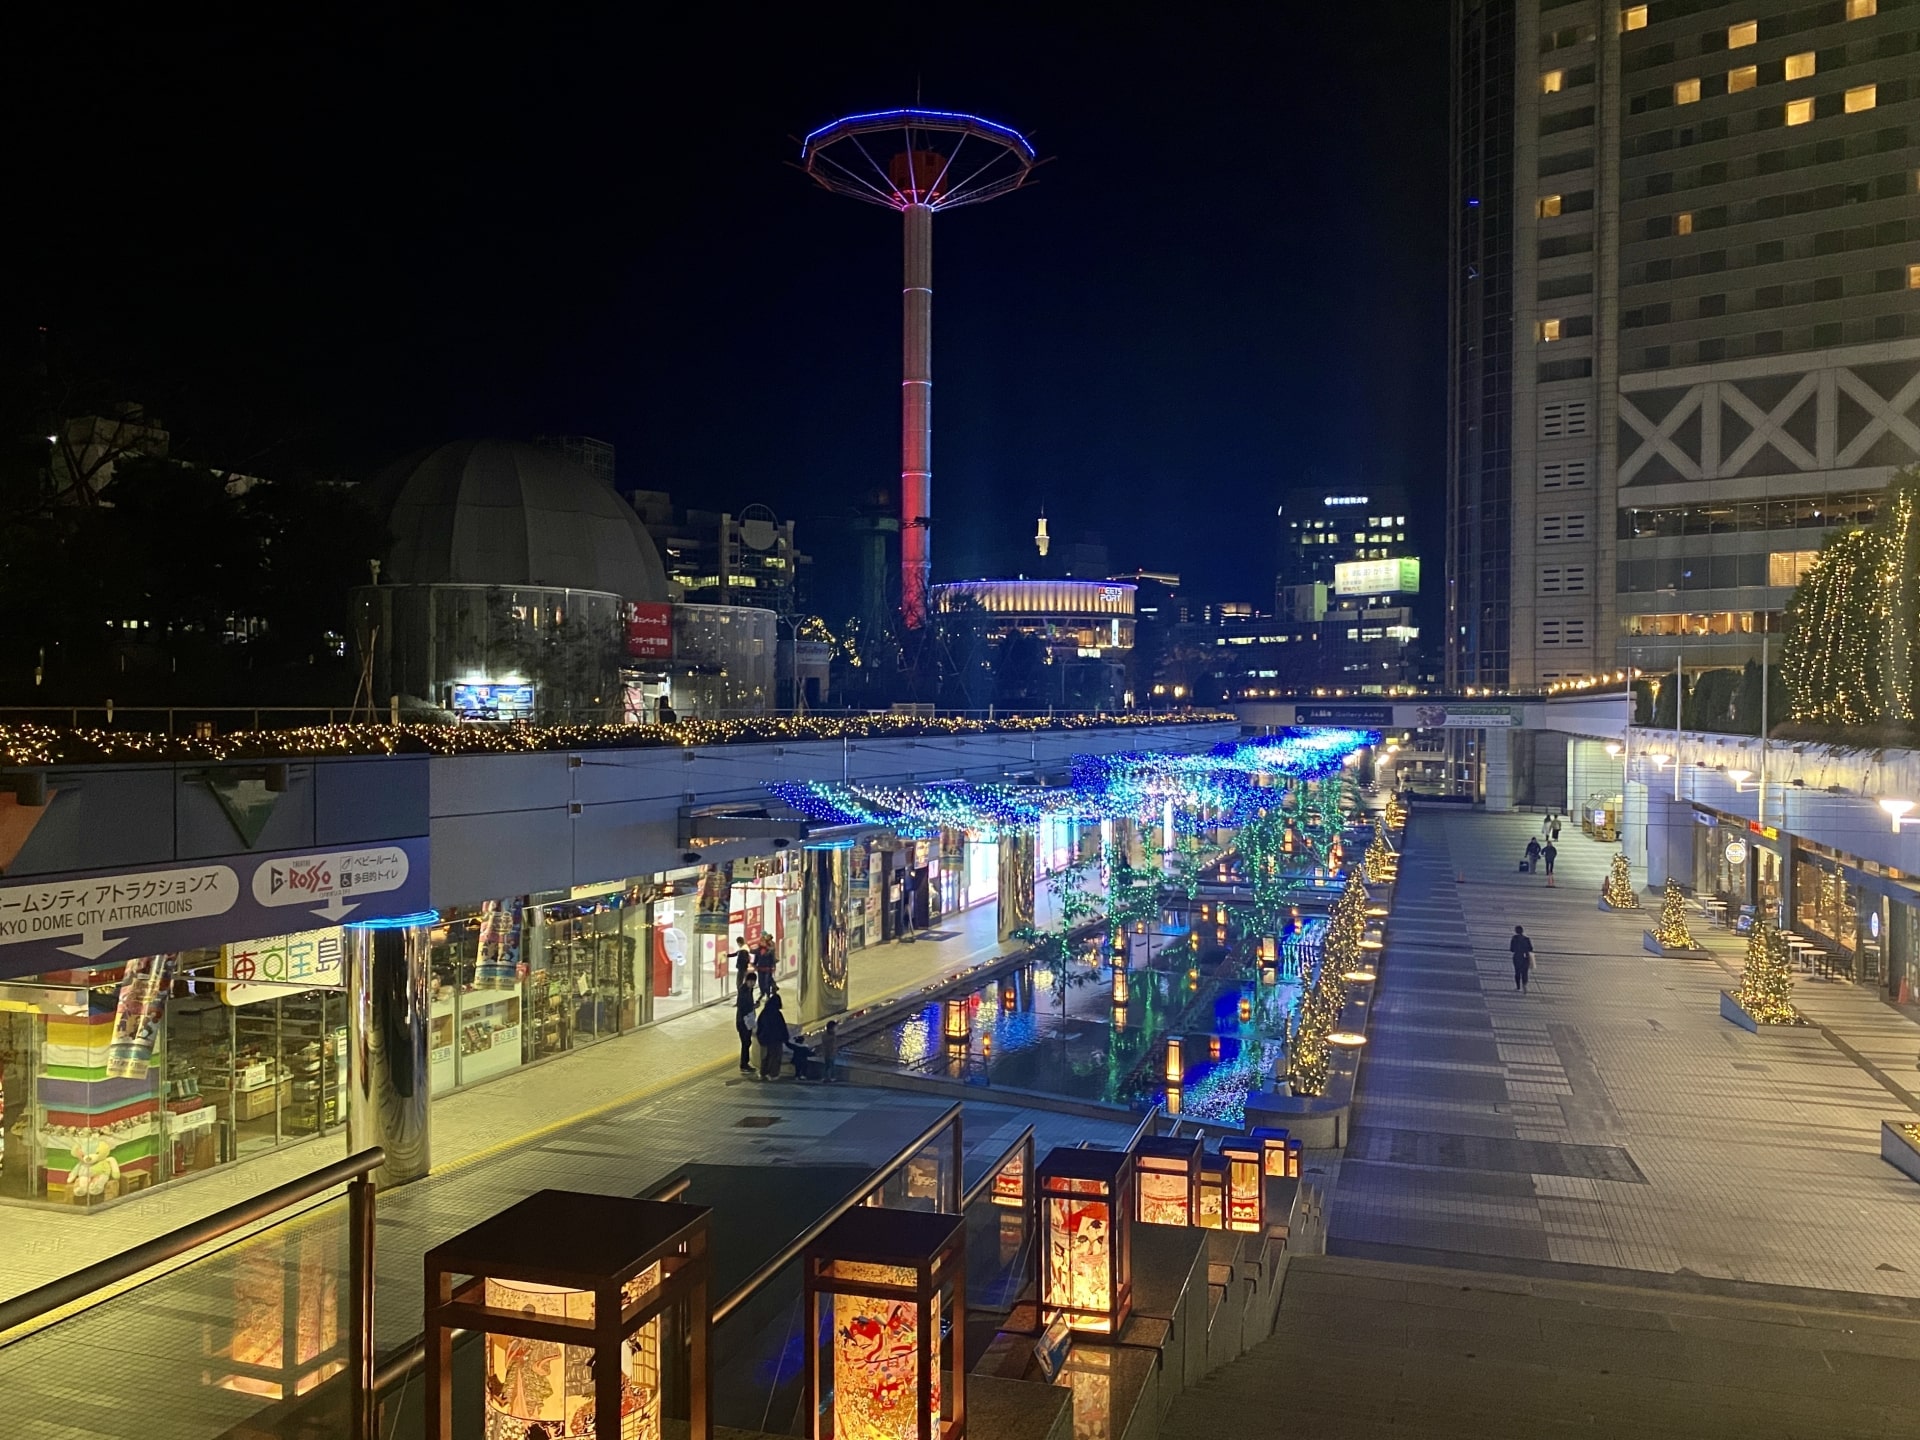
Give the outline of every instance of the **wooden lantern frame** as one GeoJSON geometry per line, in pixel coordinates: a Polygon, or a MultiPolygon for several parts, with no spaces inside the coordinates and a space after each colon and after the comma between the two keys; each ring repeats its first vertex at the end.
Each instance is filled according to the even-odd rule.
{"type": "Polygon", "coordinates": [[[1233,1137],[1222,1140],[1219,1150],[1225,1173],[1222,1216],[1224,1228],[1243,1233],[1263,1234],[1266,1226],[1264,1148],[1260,1142],[1250,1137],[1233,1137]]]}
{"type": "Polygon", "coordinates": [[[710,1211],[704,1206],[544,1189],[429,1250],[425,1255],[426,1435],[432,1440],[453,1440],[452,1341],[455,1329],[527,1338],[593,1350],[595,1434],[603,1440],[619,1440],[622,1430],[621,1349],[643,1326],[684,1306],[685,1336],[667,1334],[661,1348],[662,1390],[670,1366],[679,1367],[688,1405],[688,1440],[710,1440],[712,1431],[708,1243],[710,1211]],[[582,1292],[593,1296],[592,1320],[534,1316],[484,1303],[489,1279],[582,1292]],[[627,1299],[626,1287],[658,1264],[660,1281],[627,1299]]]}
{"type": "Polygon", "coordinates": [[[1226,1163],[1216,1154],[1208,1153],[1203,1156],[1199,1183],[1200,1203],[1195,1223],[1200,1228],[1220,1229],[1225,1227],[1226,1201],[1225,1197],[1226,1163]]]}
{"type": "Polygon", "coordinates": [[[1140,1222],[1192,1226],[1196,1224],[1200,1205],[1200,1180],[1205,1140],[1197,1133],[1190,1138],[1152,1136],[1142,1137],[1134,1147],[1134,1165],[1135,1219],[1140,1222]],[[1182,1178],[1185,1193],[1182,1218],[1155,1220],[1146,1215],[1148,1176],[1171,1176],[1182,1178]]]}
{"type": "Polygon", "coordinates": [[[825,1300],[830,1318],[834,1296],[856,1296],[913,1308],[915,1335],[914,1440],[962,1440],[966,1429],[965,1297],[965,1218],[956,1214],[860,1207],[849,1211],[806,1247],[802,1255],[805,1395],[812,1440],[833,1440],[837,1428],[833,1408],[841,1402],[835,1355],[821,1348],[821,1302],[825,1300]],[[840,1266],[865,1266],[912,1273],[911,1284],[838,1272],[840,1266]],[[938,1337],[942,1320],[949,1322],[946,1341],[938,1337]]]}
{"type": "Polygon", "coordinates": [[[1260,1126],[1251,1130],[1251,1137],[1262,1145],[1264,1174],[1270,1177],[1298,1178],[1300,1174],[1301,1142],[1292,1138],[1286,1128],[1260,1126]]]}
{"type": "Polygon", "coordinates": [[[1053,1150],[1035,1170],[1035,1189],[1038,1218],[1039,1307],[1043,1325],[1061,1317],[1077,1333],[1117,1336],[1132,1309],[1131,1243],[1135,1204],[1132,1192],[1133,1156],[1129,1152],[1064,1147],[1053,1150]],[[1107,1308],[1099,1310],[1074,1304],[1054,1293],[1052,1258],[1055,1239],[1055,1203],[1076,1201],[1105,1205],[1108,1231],[1106,1265],[1107,1308]]]}

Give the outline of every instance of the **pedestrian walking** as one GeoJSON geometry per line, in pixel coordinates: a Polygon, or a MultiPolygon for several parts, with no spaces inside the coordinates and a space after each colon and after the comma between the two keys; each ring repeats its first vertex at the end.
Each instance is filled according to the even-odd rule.
{"type": "Polygon", "coordinates": [[[1545,870],[1548,886],[1554,886],[1554,872],[1557,853],[1557,848],[1550,838],[1541,851],[1541,856],[1544,861],[1545,870]]]}
{"type": "Polygon", "coordinates": [[[1527,993],[1533,958],[1533,944],[1520,925],[1516,925],[1510,943],[1516,992],[1527,993]]]}
{"type": "Polygon", "coordinates": [[[1542,853],[1542,847],[1538,838],[1530,838],[1526,851],[1526,868],[1530,874],[1535,868],[1542,853]]]}
{"type": "Polygon", "coordinates": [[[752,1073],[751,1048],[755,1033],[756,1013],[754,990],[750,982],[743,981],[738,987],[736,999],[736,1029],[741,1046],[739,1070],[743,1073],[752,1073]]]}
{"type": "Polygon", "coordinates": [[[1540,837],[1543,841],[1551,839],[1555,820],[1555,813],[1550,809],[1543,820],[1540,837]]]}
{"type": "Polygon", "coordinates": [[[775,992],[776,982],[777,957],[773,942],[770,937],[763,935],[757,943],[752,954],[752,965],[758,984],[760,996],[763,1000],[775,992]]]}
{"type": "Polygon", "coordinates": [[[736,986],[752,984],[755,957],[742,938],[732,956],[734,967],[736,986]]]}
{"type": "Polygon", "coordinates": [[[760,1011],[755,1032],[761,1051],[760,1077],[767,1082],[779,1077],[782,1056],[790,1037],[790,1032],[782,1011],[781,999],[777,991],[767,998],[760,1011]]]}
{"type": "Polygon", "coordinates": [[[1553,817],[1551,824],[1551,829],[1550,840],[1556,844],[1561,832],[1561,820],[1557,817],[1553,817]]]}

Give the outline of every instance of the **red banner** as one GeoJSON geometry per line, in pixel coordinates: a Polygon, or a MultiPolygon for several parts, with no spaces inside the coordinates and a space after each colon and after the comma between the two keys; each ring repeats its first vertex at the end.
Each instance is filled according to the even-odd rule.
{"type": "Polygon", "coordinates": [[[627,653],[630,658],[647,659],[671,659],[673,655],[672,604],[656,602],[640,602],[628,605],[627,636],[627,653]]]}

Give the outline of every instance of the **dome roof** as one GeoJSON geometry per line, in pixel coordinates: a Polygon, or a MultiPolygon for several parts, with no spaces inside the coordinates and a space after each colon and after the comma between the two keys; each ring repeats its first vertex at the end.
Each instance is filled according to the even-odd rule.
{"type": "Polygon", "coordinates": [[[528,585],[609,592],[631,601],[663,601],[669,598],[667,579],[658,551],[640,519],[611,487],[561,455],[525,443],[481,440],[452,442],[412,455],[388,468],[367,486],[367,497],[385,521],[392,543],[382,580],[398,584],[528,585]]]}

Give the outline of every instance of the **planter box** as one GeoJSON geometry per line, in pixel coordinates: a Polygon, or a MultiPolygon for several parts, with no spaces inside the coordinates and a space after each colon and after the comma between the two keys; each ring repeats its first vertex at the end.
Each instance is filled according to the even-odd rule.
{"type": "Polygon", "coordinates": [[[1883,1121],[1881,1128],[1881,1152],[1882,1158],[1913,1180],[1920,1181],[1920,1148],[1900,1128],[1904,1122],[1883,1121]]]}
{"type": "Polygon", "coordinates": [[[1756,1034],[1765,1031],[1785,1031],[1805,1026],[1807,1022],[1796,1014],[1792,1021],[1780,1024],[1763,1024],[1748,1012],[1731,993],[1723,990],[1721,994],[1720,1009],[1722,1017],[1748,1031],[1756,1034]]]}
{"type": "Polygon", "coordinates": [[[1669,958],[1682,958],[1703,956],[1708,953],[1704,947],[1696,946],[1689,948],[1675,948],[1663,946],[1652,930],[1643,931],[1643,949],[1649,953],[1669,958]]]}
{"type": "Polygon", "coordinates": [[[1617,913],[1623,911],[1638,912],[1643,908],[1637,904],[1626,907],[1617,907],[1612,905],[1602,896],[1597,901],[1599,911],[1617,913]]]}

